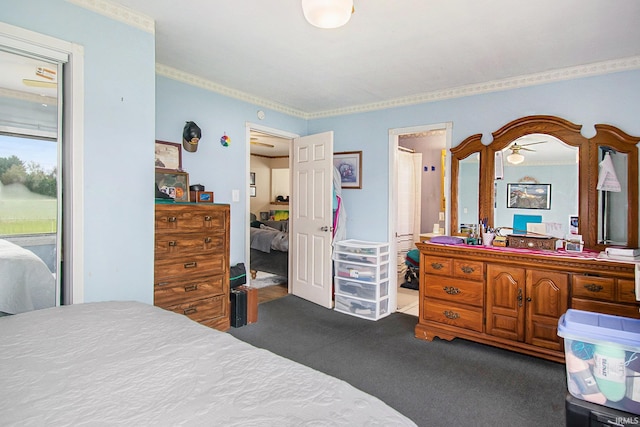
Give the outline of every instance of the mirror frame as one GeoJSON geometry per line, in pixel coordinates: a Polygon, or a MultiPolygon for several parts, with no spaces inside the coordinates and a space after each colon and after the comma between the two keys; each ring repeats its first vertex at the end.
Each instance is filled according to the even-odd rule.
{"type": "Polygon", "coordinates": [[[480,157],[479,162],[479,171],[478,206],[479,218],[484,217],[483,213],[485,209],[483,208],[484,200],[483,183],[486,179],[486,173],[484,167],[487,150],[486,146],[481,142],[482,134],[475,134],[462,141],[459,145],[450,149],[451,155],[451,195],[450,234],[455,236],[458,232],[458,191],[459,185],[458,181],[459,175],[459,162],[473,154],[479,153],[480,157]]]}
{"type": "Polygon", "coordinates": [[[487,218],[489,226],[495,226],[494,219],[495,194],[494,190],[495,170],[495,153],[502,150],[515,140],[523,136],[533,134],[548,134],[579,150],[578,181],[578,212],[579,218],[578,233],[582,234],[586,249],[602,250],[607,246],[597,243],[598,212],[589,209],[589,206],[598,206],[598,192],[596,188],[599,166],[598,151],[601,146],[607,146],[627,155],[628,167],[628,196],[627,228],[629,236],[627,243],[627,247],[638,247],[638,145],[640,137],[632,137],[614,126],[601,124],[595,125],[596,135],[591,138],[584,137],[581,133],[582,126],[558,117],[545,115],[531,115],[514,120],[492,133],[493,141],[486,146],[481,143],[482,134],[472,135],[450,150],[452,154],[451,165],[451,216],[450,233],[455,236],[458,226],[458,187],[459,161],[476,152],[480,153],[479,213],[481,218],[487,218]]]}
{"type": "MultiPolygon", "coordinates": [[[[602,124],[595,125],[596,135],[590,139],[592,143],[592,153],[589,161],[590,171],[594,172],[589,174],[590,181],[588,185],[590,206],[598,207],[598,193],[597,187],[599,164],[600,160],[598,155],[600,147],[604,146],[614,148],[617,152],[627,154],[627,198],[628,202],[627,223],[628,237],[626,247],[638,248],[638,148],[636,144],[640,141],[640,137],[632,137],[614,126],[602,124]]],[[[585,239],[585,246],[590,242],[588,247],[598,250],[604,250],[607,245],[598,243],[598,218],[596,213],[589,218],[587,239],[585,239]]]]}

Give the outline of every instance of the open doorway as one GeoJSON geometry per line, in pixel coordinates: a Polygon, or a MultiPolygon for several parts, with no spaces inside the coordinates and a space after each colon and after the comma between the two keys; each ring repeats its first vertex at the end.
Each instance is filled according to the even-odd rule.
{"type": "Polygon", "coordinates": [[[248,251],[248,279],[252,287],[259,288],[259,302],[265,302],[286,295],[289,291],[288,281],[289,245],[289,204],[291,191],[290,174],[290,152],[293,136],[279,131],[253,126],[249,130],[249,186],[247,191],[249,196],[248,251]]]}
{"type": "Polygon", "coordinates": [[[392,250],[395,255],[395,275],[397,279],[396,300],[397,311],[418,316],[419,288],[419,257],[415,243],[435,234],[444,233],[448,226],[447,191],[448,186],[446,170],[448,161],[447,153],[450,146],[450,124],[439,124],[392,130],[390,134],[390,157],[392,162],[390,178],[390,186],[392,190],[390,210],[390,239],[392,250]]]}

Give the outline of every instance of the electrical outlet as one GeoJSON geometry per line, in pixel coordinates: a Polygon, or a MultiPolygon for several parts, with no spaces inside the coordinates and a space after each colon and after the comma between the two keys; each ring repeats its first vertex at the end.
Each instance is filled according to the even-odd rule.
{"type": "Polygon", "coordinates": [[[445,213],[443,212],[439,212],[439,221],[444,221],[445,219],[445,213]]]}

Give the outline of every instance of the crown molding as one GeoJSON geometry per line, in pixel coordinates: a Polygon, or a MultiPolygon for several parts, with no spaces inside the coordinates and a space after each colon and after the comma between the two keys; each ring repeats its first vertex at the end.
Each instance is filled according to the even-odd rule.
{"type": "Polygon", "coordinates": [[[504,79],[496,80],[483,83],[468,85],[406,97],[374,103],[365,104],[308,114],[308,119],[313,119],[352,114],[419,104],[488,93],[527,87],[611,73],[631,70],[640,69],[640,56],[631,57],[582,65],[504,79]]]}
{"type": "MultiPolygon", "coordinates": [[[[163,76],[237,99],[307,120],[360,113],[440,101],[450,99],[533,86],[617,72],[640,69],[640,56],[636,56],[571,67],[463,86],[388,100],[311,113],[300,110],[215,83],[206,79],[160,64],[156,64],[156,73],[163,76]]],[[[143,14],[106,0],[65,0],[71,3],[151,33],[155,35],[155,24],[153,19],[143,14]]]]}
{"type": "Polygon", "coordinates": [[[104,0],[65,0],[68,2],[100,14],[110,18],[124,23],[155,35],[155,23],[153,19],[141,13],[117,4],[104,0]]]}
{"type": "Polygon", "coordinates": [[[308,114],[302,111],[259,97],[234,89],[218,84],[198,76],[164,65],[156,63],[156,74],[194,86],[240,100],[287,114],[293,116],[305,119],[309,118],[308,114]]]}

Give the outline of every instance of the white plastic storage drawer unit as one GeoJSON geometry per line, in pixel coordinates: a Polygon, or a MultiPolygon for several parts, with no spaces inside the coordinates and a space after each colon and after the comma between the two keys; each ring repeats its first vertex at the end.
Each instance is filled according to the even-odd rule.
{"type": "Polygon", "coordinates": [[[336,243],[333,256],[335,272],[335,310],[345,313],[371,320],[377,320],[382,317],[389,314],[389,245],[385,243],[368,242],[356,240],[344,240],[336,243]]]}
{"type": "Polygon", "coordinates": [[[335,279],[335,293],[341,295],[370,300],[375,301],[388,296],[389,292],[389,282],[388,280],[378,283],[373,283],[363,282],[356,280],[337,277],[335,279]]]}
{"type": "Polygon", "coordinates": [[[353,298],[336,294],[335,297],[335,310],[344,313],[371,320],[377,320],[389,314],[389,299],[387,298],[377,301],[369,301],[361,299],[353,298]]]}

